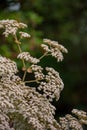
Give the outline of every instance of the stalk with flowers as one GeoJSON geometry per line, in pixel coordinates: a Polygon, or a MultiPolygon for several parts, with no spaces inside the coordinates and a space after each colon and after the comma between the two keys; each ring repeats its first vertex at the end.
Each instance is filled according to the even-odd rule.
{"type": "Polygon", "coordinates": [[[58,43],[57,41],[53,41],[49,39],[43,39],[43,44],[41,44],[41,48],[44,50],[44,54],[42,54],[42,56],[38,58],[34,57],[28,52],[23,52],[21,48],[22,42],[21,44],[21,39],[26,38],[30,38],[30,34],[27,33],[19,30],[26,28],[28,26],[25,24],[19,22],[15,20],[11,20],[7,19],[9,20],[1,20],[0,23],[0,28],[4,30],[3,35],[6,37],[12,36],[16,45],[18,46],[18,53],[19,51],[17,58],[21,60],[23,65],[22,69],[24,73],[23,77],[21,78],[17,75],[18,71],[17,66],[15,62],[5,57],[1,56],[0,57],[0,130],[83,130],[83,124],[87,124],[87,115],[85,111],[74,109],[72,110],[71,114],[64,115],[66,116],[64,117],[59,117],[59,118],[58,122],[54,117],[55,111],[56,108],[51,104],[54,98],[57,102],[59,100],[60,94],[64,87],[64,84],[58,73],[54,68],[50,67],[42,68],[39,64],[41,60],[47,56],[51,55],[53,57],[57,59],[57,63],[63,60],[63,53],[67,53],[68,52],[66,48],[58,43]],[[30,80],[26,81],[26,74],[28,73],[34,73],[34,80],[30,80]],[[27,84],[25,83],[31,83],[36,82],[38,85],[37,89],[33,87],[25,85],[27,84]],[[46,74],[44,74],[44,68],[46,72],[46,74]],[[26,65],[26,63],[29,63],[29,66],[26,65]]]}

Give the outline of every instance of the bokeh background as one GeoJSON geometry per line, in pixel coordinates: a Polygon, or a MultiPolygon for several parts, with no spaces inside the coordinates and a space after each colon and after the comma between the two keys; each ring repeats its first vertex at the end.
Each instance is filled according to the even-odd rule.
{"type": "MultiPolygon", "coordinates": [[[[40,48],[40,44],[42,43],[42,39],[45,38],[50,38],[50,39],[58,41],[59,43],[63,45],[67,48],[69,53],[64,55],[64,61],[60,63],[57,64],[56,60],[50,57],[46,57],[46,58],[42,60],[41,65],[44,66],[47,64],[47,66],[51,66],[55,68],[60,74],[64,82],[65,86],[64,90],[61,94],[60,100],[57,102],[54,101],[53,103],[56,107],[57,108],[55,117],[68,113],[73,109],[71,108],[76,108],[81,109],[87,111],[87,0],[0,0],[0,19],[15,19],[28,25],[28,29],[24,30],[27,32],[32,36],[29,40],[23,40],[24,44],[22,45],[22,49],[25,51],[30,51],[33,56],[37,56],[38,57],[41,55],[42,51],[40,48]]],[[[6,39],[2,34],[2,30],[0,30],[0,54],[7,57],[14,58],[16,61],[17,49],[11,38],[6,39]]],[[[17,60],[19,69],[21,65],[17,60]]]]}

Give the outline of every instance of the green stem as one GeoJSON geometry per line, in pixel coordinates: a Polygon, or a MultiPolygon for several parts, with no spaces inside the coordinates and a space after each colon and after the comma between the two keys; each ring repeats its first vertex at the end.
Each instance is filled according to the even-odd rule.
{"type": "MultiPolygon", "coordinates": [[[[16,35],[14,36],[15,42],[16,43],[18,47],[19,53],[22,53],[22,50],[20,46],[21,42],[18,40],[16,35]]],[[[24,59],[22,59],[23,68],[25,68],[25,72],[24,73],[22,81],[23,80],[24,82],[26,75],[27,71],[26,70],[26,65],[24,59]]]]}
{"type": "Polygon", "coordinates": [[[31,80],[29,81],[25,81],[25,83],[34,83],[32,82],[41,83],[37,80],[31,80]]]}
{"type": "Polygon", "coordinates": [[[23,81],[24,81],[27,73],[27,70],[25,70],[22,80],[23,81]]]}
{"type": "MultiPolygon", "coordinates": [[[[19,51],[19,53],[22,53],[22,51],[19,43],[17,42],[16,41],[19,51]]],[[[22,63],[24,68],[26,68],[25,62],[24,59],[22,59],[22,63]]]]}
{"type": "Polygon", "coordinates": [[[38,59],[40,60],[46,56],[48,52],[46,52],[38,59]]]}
{"type": "Polygon", "coordinates": [[[48,54],[45,56],[50,56],[52,54],[48,54]]]}
{"type": "Polygon", "coordinates": [[[21,48],[19,44],[17,44],[20,54],[22,52],[21,48]]]}

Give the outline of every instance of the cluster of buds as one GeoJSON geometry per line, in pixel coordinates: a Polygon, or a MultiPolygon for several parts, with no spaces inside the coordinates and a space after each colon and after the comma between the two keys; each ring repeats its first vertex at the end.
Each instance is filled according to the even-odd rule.
{"type": "Polygon", "coordinates": [[[65,53],[67,53],[68,52],[66,48],[58,43],[57,41],[53,41],[49,39],[43,39],[43,42],[46,43],[41,45],[41,46],[45,52],[51,55],[56,58],[58,62],[63,60],[63,56],[62,52],[65,53]],[[45,45],[46,44],[48,45],[45,45]]]}
{"type": "Polygon", "coordinates": [[[4,37],[8,37],[9,35],[10,34],[14,36],[15,36],[19,28],[20,29],[27,27],[27,25],[23,23],[21,23],[15,20],[11,20],[7,19],[8,20],[1,20],[0,23],[0,28],[2,28],[6,30],[2,33],[6,36],[4,37]]]}
{"type": "Polygon", "coordinates": [[[33,64],[37,64],[39,61],[39,59],[33,57],[28,53],[30,52],[24,52],[20,53],[17,57],[19,59],[24,59],[24,60],[33,64]]]}
{"type": "Polygon", "coordinates": [[[32,65],[31,68],[34,73],[36,81],[37,80],[43,80],[44,78],[44,74],[42,72],[43,68],[40,66],[36,65],[32,65]]]}
{"type": "Polygon", "coordinates": [[[45,70],[48,73],[44,74],[43,73],[43,69],[41,66],[37,65],[43,57],[47,55],[51,55],[56,58],[58,62],[63,60],[63,54],[61,53],[66,53],[68,52],[66,48],[58,43],[58,42],[50,40],[51,39],[45,39],[43,40],[44,44],[41,45],[41,46],[45,52],[39,59],[32,57],[29,52],[22,52],[21,48],[19,43],[21,43],[17,36],[17,31],[19,31],[20,39],[24,38],[28,38],[31,36],[30,35],[24,32],[17,30],[27,27],[27,25],[23,23],[20,23],[15,20],[1,20],[0,23],[0,28],[2,28],[6,30],[2,33],[7,37],[8,37],[10,33],[14,38],[14,39],[18,46],[20,52],[17,57],[17,58],[22,60],[23,65],[24,69],[24,75],[22,80],[17,74],[18,70],[15,62],[8,59],[4,57],[0,56],[0,130],[83,130],[82,124],[86,124],[87,126],[87,116],[86,112],[79,110],[75,109],[71,110],[73,115],[74,113],[75,117],[69,114],[65,115],[65,117],[60,117],[58,123],[55,119],[54,116],[56,108],[50,103],[54,99],[58,100],[60,96],[61,91],[63,90],[64,86],[62,79],[60,77],[58,72],[54,69],[50,67],[46,67],[45,70]],[[35,78],[36,79],[32,81],[36,81],[39,84],[37,88],[38,89],[28,86],[26,86],[27,81],[25,81],[26,73],[29,72],[34,72],[35,78]],[[26,66],[26,62],[30,63],[28,68],[26,67],[28,64],[26,66]]]}
{"type": "Polygon", "coordinates": [[[4,57],[0,56],[0,76],[7,75],[12,75],[18,72],[18,70],[15,62],[10,60],[11,59],[8,59],[4,57]]]}
{"type": "Polygon", "coordinates": [[[75,116],[77,116],[80,121],[82,124],[86,124],[87,126],[87,113],[81,110],[73,109],[72,112],[75,116]]]}
{"type": "Polygon", "coordinates": [[[30,34],[20,31],[21,32],[19,32],[21,40],[23,38],[30,38],[31,37],[30,34]]]}
{"type": "Polygon", "coordinates": [[[59,73],[52,68],[46,67],[46,71],[49,73],[45,76],[45,82],[41,82],[38,88],[39,90],[43,91],[43,95],[46,97],[47,97],[48,100],[51,101],[55,98],[57,101],[59,99],[61,91],[63,90],[64,85],[62,80],[59,75],[59,73]]]}
{"type": "Polygon", "coordinates": [[[65,115],[65,117],[60,117],[59,120],[61,128],[61,130],[83,130],[83,129],[82,125],[85,124],[86,126],[87,122],[87,113],[81,110],[73,109],[72,112],[73,115],[74,113],[75,117],[69,114],[65,115]],[[77,117],[77,118],[76,119],[76,117],[77,117]],[[83,122],[83,120],[84,120],[84,121],[83,122]]]}

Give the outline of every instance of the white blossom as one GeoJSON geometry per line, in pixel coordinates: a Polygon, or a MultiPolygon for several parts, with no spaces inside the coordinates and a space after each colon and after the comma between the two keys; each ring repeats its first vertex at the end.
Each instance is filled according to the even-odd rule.
{"type": "Polygon", "coordinates": [[[55,98],[57,101],[59,99],[61,91],[63,90],[64,86],[64,85],[61,78],[60,79],[59,73],[52,68],[46,67],[46,69],[48,73],[45,77],[46,82],[45,80],[45,82],[42,81],[38,87],[38,91],[39,90],[43,91],[43,94],[46,98],[47,96],[47,100],[48,98],[50,102],[51,101],[55,98]]]}
{"type": "Polygon", "coordinates": [[[27,33],[20,31],[19,33],[21,38],[30,38],[31,36],[27,33]]]}
{"type": "Polygon", "coordinates": [[[34,71],[35,78],[38,80],[40,80],[44,79],[44,75],[42,71],[44,69],[40,66],[36,65],[32,65],[31,67],[32,71],[34,71]]]}
{"type": "Polygon", "coordinates": [[[7,19],[8,20],[0,20],[0,28],[2,28],[6,30],[2,33],[6,36],[4,37],[8,37],[9,35],[10,34],[14,36],[15,36],[19,28],[20,29],[27,27],[27,25],[23,23],[19,23],[19,22],[15,20],[11,20],[7,19]]]}
{"type": "Polygon", "coordinates": [[[79,119],[77,119],[69,114],[67,114],[66,117],[67,121],[68,119],[69,124],[69,128],[71,128],[73,130],[83,130],[82,126],[78,120],[79,119]]]}
{"type": "Polygon", "coordinates": [[[65,53],[67,53],[68,52],[66,48],[58,43],[57,41],[53,41],[49,39],[43,39],[43,42],[46,43],[41,45],[41,46],[44,50],[45,52],[49,52],[49,54],[50,54],[57,59],[57,63],[58,62],[63,60],[63,56],[62,52],[65,53]],[[45,45],[46,44],[48,45],[45,45]]]}
{"type": "MultiPolygon", "coordinates": [[[[39,79],[39,84],[37,88],[32,87],[30,86],[26,86],[26,81],[22,79],[18,76],[18,71],[17,66],[15,62],[7,58],[0,56],[0,130],[83,130],[82,124],[83,126],[83,124],[87,125],[87,113],[81,110],[73,109],[72,111],[72,115],[68,114],[64,117],[60,117],[58,121],[54,118],[56,108],[50,102],[54,99],[58,100],[60,96],[61,91],[63,90],[64,86],[62,79],[61,79],[59,74],[56,70],[51,67],[47,67],[45,68],[46,74],[43,73],[43,68],[39,65],[36,64],[40,62],[40,60],[31,56],[29,52],[23,52],[21,51],[17,58],[21,59],[26,67],[25,61],[33,64],[26,70],[30,69],[34,74],[36,80],[33,81],[38,81],[39,79]]],[[[41,45],[42,49],[46,52],[45,54],[51,55],[56,58],[58,62],[63,60],[63,52],[66,53],[68,52],[66,48],[58,43],[58,42],[50,40],[51,39],[44,39],[43,42],[46,43],[41,45]]],[[[23,23],[20,23],[15,20],[11,20],[7,19],[8,20],[0,20],[0,28],[3,28],[4,30],[3,34],[7,37],[11,34],[15,36],[18,30],[27,27],[27,25],[23,23]]],[[[19,31],[19,35],[20,33],[20,38],[30,37],[30,35],[24,32],[19,31]]],[[[24,76],[26,75],[26,71],[25,70],[24,76]]],[[[17,40],[19,39],[14,39],[17,40]]],[[[16,41],[19,42],[21,41],[16,41]]]]}
{"type": "Polygon", "coordinates": [[[33,57],[28,53],[30,52],[23,52],[21,53],[16,57],[20,59],[24,59],[24,60],[34,64],[37,64],[39,61],[39,59],[33,57]]]}

